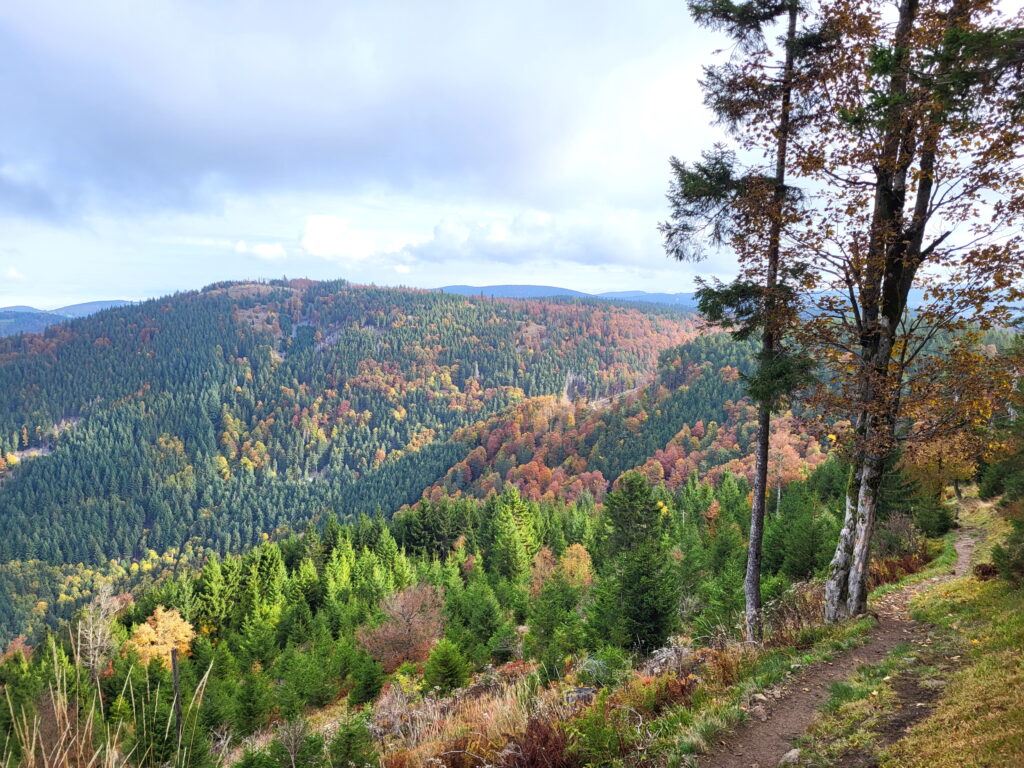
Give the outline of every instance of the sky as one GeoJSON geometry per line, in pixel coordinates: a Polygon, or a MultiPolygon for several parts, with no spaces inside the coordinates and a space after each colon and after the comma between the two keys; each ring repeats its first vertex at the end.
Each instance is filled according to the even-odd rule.
{"type": "Polygon", "coordinates": [[[667,217],[668,158],[694,159],[721,137],[702,102],[698,78],[727,40],[692,25],[683,0],[424,2],[105,0],[81,3],[35,1],[0,4],[0,242],[0,305],[25,304],[45,308],[94,299],[138,299],[201,287],[216,280],[297,277],[431,288],[449,284],[522,283],[556,285],[592,292],[619,290],[687,291],[696,273],[726,276],[731,268],[725,253],[696,266],[665,258],[656,224],[667,217]]]}

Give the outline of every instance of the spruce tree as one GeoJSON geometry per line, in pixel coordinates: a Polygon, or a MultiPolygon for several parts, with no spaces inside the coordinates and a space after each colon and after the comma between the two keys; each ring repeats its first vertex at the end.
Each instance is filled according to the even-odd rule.
{"type": "Polygon", "coordinates": [[[446,694],[464,685],[469,680],[469,665],[459,648],[455,643],[447,639],[441,639],[431,653],[424,667],[424,684],[428,690],[437,690],[442,694],[446,694]]]}
{"type": "Polygon", "coordinates": [[[670,511],[657,503],[646,479],[640,472],[633,471],[620,476],[616,489],[606,498],[606,508],[613,525],[612,539],[615,556],[615,573],[620,611],[619,635],[627,646],[646,654],[662,645],[678,625],[678,589],[669,560],[663,528],[670,511]]]}

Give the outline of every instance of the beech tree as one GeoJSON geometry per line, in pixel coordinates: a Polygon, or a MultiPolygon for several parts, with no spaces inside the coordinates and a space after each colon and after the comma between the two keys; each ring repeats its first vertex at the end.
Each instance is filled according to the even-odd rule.
{"type": "Polygon", "coordinates": [[[800,85],[810,89],[804,101],[815,106],[796,146],[796,166],[820,188],[813,214],[787,233],[812,258],[818,297],[816,311],[807,321],[805,341],[830,371],[830,383],[819,392],[818,404],[849,416],[853,427],[845,442],[852,468],[843,526],[826,585],[826,618],[832,622],[865,612],[868,568],[882,476],[900,441],[915,438],[916,412],[942,391],[950,409],[940,422],[949,433],[961,428],[973,417],[962,408],[983,380],[967,362],[982,363],[965,328],[1006,322],[1011,303],[1020,299],[1024,265],[1019,224],[1024,208],[1024,179],[1021,166],[1024,46],[1023,20],[1000,17],[986,0],[900,0],[894,14],[879,0],[838,0],[824,4],[821,12],[842,32],[841,44],[816,53],[816,77],[800,85]],[[913,287],[922,288],[921,301],[910,302],[913,287]]]}
{"type": "Polygon", "coordinates": [[[443,602],[434,588],[426,584],[419,584],[387,597],[381,607],[386,619],[379,626],[361,628],[356,634],[358,640],[369,653],[382,664],[385,673],[392,674],[404,661],[424,662],[442,633],[443,627],[442,614],[443,602]]]}

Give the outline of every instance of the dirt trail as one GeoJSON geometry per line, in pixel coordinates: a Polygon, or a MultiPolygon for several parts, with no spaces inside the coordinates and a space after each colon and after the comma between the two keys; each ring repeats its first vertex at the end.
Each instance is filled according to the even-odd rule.
{"type": "Polygon", "coordinates": [[[981,533],[962,528],[955,543],[957,558],[955,565],[949,572],[889,593],[871,604],[870,608],[878,616],[878,624],[865,645],[837,656],[833,660],[808,667],[790,679],[762,704],[754,707],[765,720],[753,717],[735,730],[715,752],[699,759],[696,764],[702,768],[774,768],[792,747],[792,741],[805,732],[828,697],[830,683],[848,678],[861,664],[878,664],[898,645],[905,643],[926,645],[930,643],[926,626],[914,621],[909,617],[908,606],[913,597],[925,588],[966,574],[970,566],[972,553],[981,533]]]}

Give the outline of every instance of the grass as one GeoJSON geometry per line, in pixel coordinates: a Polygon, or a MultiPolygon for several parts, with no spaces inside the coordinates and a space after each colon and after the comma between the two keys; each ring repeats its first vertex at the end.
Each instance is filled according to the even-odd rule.
{"type": "Polygon", "coordinates": [[[789,647],[772,649],[757,656],[743,672],[737,682],[719,689],[705,688],[693,699],[688,707],[673,711],[659,721],[658,730],[664,737],[655,741],[650,752],[664,753],[669,766],[685,766],[693,764],[694,756],[710,751],[716,739],[745,719],[747,707],[753,696],[785,681],[796,669],[833,658],[836,654],[863,644],[867,639],[875,623],[873,619],[868,618],[843,625],[815,628],[806,639],[815,641],[805,650],[789,647]]]}
{"type": "MultiPolygon", "coordinates": [[[[801,764],[823,768],[841,763],[875,765],[885,768],[1012,768],[1024,763],[1024,593],[999,580],[980,582],[970,576],[939,584],[922,592],[911,604],[912,617],[930,626],[926,644],[896,648],[882,664],[861,668],[849,680],[834,685],[821,716],[801,744],[801,764]],[[892,725],[907,722],[907,732],[892,725]]],[[[968,498],[960,515],[963,525],[981,532],[973,560],[987,562],[992,545],[1004,538],[1009,525],[987,504],[968,498]]],[[[943,555],[921,578],[953,563],[943,555]]]]}
{"type": "MultiPolygon", "coordinates": [[[[746,708],[754,694],[762,692],[784,681],[795,669],[831,659],[837,654],[864,644],[868,640],[876,622],[870,617],[836,626],[821,625],[809,630],[800,645],[811,647],[803,652],[796,647],[778,648],[762,653],[737,683],[721,691],[709,692],[704,696],[695,698],[690,707],[665,719],[665,730],[672,732],[669,743],[660,745],[668,756],[668,765],[682,767],[695,764],[694,756],[710,751],[716,739],[744,720],[746,708]]],[[[940,573],[948,571],[955,561],[954,535],[950,534],[941,541],[941,551],[925,569],[891,584],[884,585],[872,591],[871,598],[876,599],[894,590],[922,582],[940,573]]],[[[843,695],[854,696],[854,691],[837,690],[834,695],[837,699],[843,695]]],[[[866,682],[857,688],[857,696],[867,686],[866,682]]],[[[867,693],[878,688],[872,685],[867,693]]]]}
{"type": "Polygon", "coordinates": [[[922,597],[915,606],[915,617],[933,623],[946,635],[957,640],[965,663],[953,676],[933,714],[883,756],[882,765],[888,768],[949,768],[965,766],[1018,766],[1024,763],[1024,625],[1024,592],[1002,581],[956,580],[922,597]]]}

